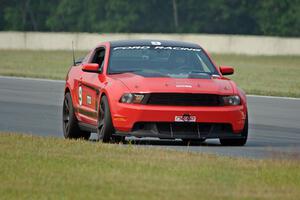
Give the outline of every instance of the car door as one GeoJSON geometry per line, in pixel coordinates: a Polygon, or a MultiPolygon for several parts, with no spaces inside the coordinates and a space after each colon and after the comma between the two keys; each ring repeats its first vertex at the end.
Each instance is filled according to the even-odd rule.
{"type": "Polygon", "coordinates": [[[82,72],[80,79],[79,90],[78,88],[80,103],[79,113],[81,116],[82,122],[92,125],[96,126],[97,122],[98,102],[100,91],[101,88],[103,84],[101,80],[103,79],[102,69],[104,64],[105,52],[105,47],[100,47],[95,49],[93,54],[92,54],[90,59],[86,62],[92,63],[96,63],[99,64],[99,73],[91,72],[82,72]]]}

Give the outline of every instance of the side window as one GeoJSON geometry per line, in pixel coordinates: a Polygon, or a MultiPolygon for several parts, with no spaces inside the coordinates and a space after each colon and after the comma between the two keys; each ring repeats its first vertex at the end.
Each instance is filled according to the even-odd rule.
{"type": "Polygon", "coordinates": [[[94,51],[96,51],[92,60],[92,63],[96,63],[99,64],[100,71],[102,71],[102,70],[104,63],[105,53],[105,49],[103,48],[99,48],[94,51]]]}

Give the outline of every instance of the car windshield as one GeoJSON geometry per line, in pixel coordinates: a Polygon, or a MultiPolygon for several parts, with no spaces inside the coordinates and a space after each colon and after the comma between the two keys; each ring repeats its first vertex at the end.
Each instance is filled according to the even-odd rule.
{"type": "Polygon", "coordinates": [[[148,77],[161,77],[184,78],[209,78],[213,75],[219,75],[217,70],[203,50],[199,48],[179,47],[173,46],[125,46],[121,47],[112,47],[108,71],[109,74],[116,74],[129,72],[148,77]]]}

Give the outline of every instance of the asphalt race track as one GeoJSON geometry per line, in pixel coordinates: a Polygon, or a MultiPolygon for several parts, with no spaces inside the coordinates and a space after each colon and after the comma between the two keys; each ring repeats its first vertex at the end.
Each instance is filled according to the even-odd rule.
{"type": "MultiPolygon", "coordinates": [[[[185,146],[181,141],[159,141],[154,139],[150,140],[148,139],[137,142],[137,146],[149,147],[170,148],[184,151],[203,152],[217,153],[223,155],[256,158],[296,158],[300,159],[300,99],[288,98],[260,97],[258,96],[248,96],[249,116],[249,120],[250,126],[248,143],[243,147],[224,147],[220,146],[218,140],[208,140],[204,143],[200,145],[185,146]]],[[[0,131],[6,131],[21,132],[36,135],[62,137],[62,124],[61,119],[64,81],[58,81],[18,78],[0,77],[0,131]]]]}

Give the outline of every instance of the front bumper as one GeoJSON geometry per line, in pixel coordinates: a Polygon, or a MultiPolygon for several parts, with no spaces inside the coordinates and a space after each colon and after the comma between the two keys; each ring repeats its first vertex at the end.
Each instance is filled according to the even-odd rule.
{"type": "MultiPolygon", "coordinates": [[[[206,133],[206,138],[214,138],[220,136],[221,132],[225,137],[238,137],[240,132],[243,130],[246,117],[246,109],[244,105],[234,106],[203,107],[183,106],[166,106],[131,104],[118,103],[112,108],[112,118],[115,129],[120,132],[131,132],[131,135],[144,137],[145,136],[156,136],[162,138],[166,137],[179,138],[184,138],[185,135],[190,138],[195,136],[195,137],[199,138],[199,130],[202,130],[204,124],[209,125],[226,125],[230,126],[230,130],[227,128],[220,132],[219,129],[210,128],[209,137],[206,133]],[[171,133],[167,134],[167,129],[163,132],[158,129],[156,132],[155,126],[152,130],[141,128],[137,130],[136,125],[143,123],[151,124],[147,127],[161,123],[173,124],[176,126],[186,126],[188,122],[179,122],[174,124],[175,116],[181,116],[185,114],[188,114],[192,116],[196,116],[196,122],[190,124],[197,133],[192,136],[188,130],[182,131],[178,134],[171,133]]],[[[201,131],[200,135],[205,131],[201,131]]]]}

